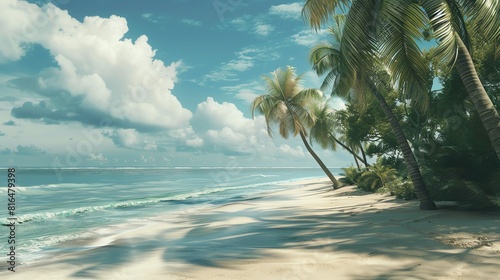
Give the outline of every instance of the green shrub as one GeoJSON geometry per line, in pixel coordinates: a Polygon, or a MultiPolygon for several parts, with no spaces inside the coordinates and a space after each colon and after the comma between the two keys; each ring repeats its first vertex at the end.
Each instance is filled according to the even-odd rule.
{"type": "Polygon", "coordinates": [[[413,184],[412,184],[411,180],[407,179],[402,179],[399,177],[387,184],[383,190],[383,192],[387,192],[397,197],[397,198],[401,198],[406,200],[410,200],[416,198],[416,195],[413,184]]]}
{"type": "Polygon", "coordinates": [[[358,187],[366,191],[375,191],[386,186],[396,179],[398,174],[396,170],[388,166],[382,165],[378,159],[377,163],[369,167],[368,166],[368,170],[362,173],[358,181],[358,187]]]}
{"type": "Polygon", "coordinates": [[[344,177],[339,179],[339,181],[345,185],[357,185],[358,183],[358,181],[363,171],[364,170],[359,171],[356,167],[350,166],[351,167],[343,168],[341,169],[345,172],[340,175],[344,176],[344,177]]]}
{"type": "Polygon", "coordinates": [[[496,163],[494,158],[478,154],[474,151],[466,150],[456,147],[441,147],[425,162],[425,166],[422,171],[428,187],[429,192],[433,200],[440,201],[456,201],[461,206],[466,209],[491,210],[500,208],[500,168],[496,163]]]}

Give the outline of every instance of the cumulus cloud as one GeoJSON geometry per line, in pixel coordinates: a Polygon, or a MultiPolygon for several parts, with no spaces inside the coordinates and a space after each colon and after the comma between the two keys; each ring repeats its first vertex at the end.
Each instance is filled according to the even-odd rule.
{"type": "Polygon", "coordinates": [[[20,155],[30,156],[35,155],[45,154],[48,153],[44,150],[34,145],[28,145],[24,146],[22,145],[18,145],[16,148],[16,150],[12,151],[13,154],[20,155]]]}
{"type": "Polygon", "coordinates": [[[8,126],[17,126],[17,124],[12,120],[10,120],[5,122],[4,121],[3,125],[8,126]]]}
{"type": "Polygon", "coordinates": [[[294,148],[288,145],[289,144],[284,144],[279,147],[279,151],[283,154],[282,155],[295,157],[300,158],[305,157],[302,147],[298,146],[297,146],[294,148]]]}
{"type": "Polygon", "coordinates": [[[157,160],[153,157],[149,156],[150,157],[144,156],[142,153],[140,156],[140,161],[144,163],[154,164],[156,161],[157,160]]]}
{"type": "Polygon", "coordinates": [[[170,131],[169,136],[179,142],[181,146],[186,146],[190,148],[198,148],[203,146],[205,141],[196,134],[191,126],[184,128],[170,131]]]}
{"type": "Polygon", "coordinates": [[[127,21],[123,18],[114,15],[109,18],[93,17],[85,17],[82,22],[73,18],[66,12],[50,4],[41,7],[23,1],[7,0],[0,3],[0,21],[5,21],[0,34],[0,38],[7,41],[0,45],[0,62],[19,60],[28,49],[28,44],[39,44],[46,48],[54,58],[57,66],[43,71],[33,82],[36,92],[41,92],[48,99],[38,104],[26,103],[12,111],[16,116],[33,119],[38,118],[55,121],[76,121],[96,125],[106,118],[108,125],[123,128],[132,128],[143,131],[174,129],[187,125],[192,113],[183,107],[171,92],[177,79],[177,69],[182,65],[180,61],[166,65],[161,61],[154,58],[156,53],[148,43],[148,39],[144,34],[134,41],[123,37],[128,30],[127,21]],[[26,33],[28,27],[35,31],[31,33],[26,33]]]}
{"type": "Polygon", "coordinates": [[[194,137],[196,138],[188,139],[187,138],[186,143],[188,146],[195,147],[200,147],[204,144],[204,140],[198,137],[194,137]]]}
{"type": "Polygon", "coordinates": [[[1,149],[0,151],[0,155],[10,155],[12,154],[12,150],[8,148],[4,148],[6,149],[1,149]]]}
{"type": "Polygon", "coordinates": [[[65,110],[52,110],[46,107],[46,101],[42,101],[37,104],[34,104],[30,101],[23,103],[23,105],[19,107],[14,107],[11,111],[12,116],[19,118],[33,119],[36,120],[38,119],[44,122],[49,123],[57,123],[57,120],[61,120],[70,119],[76,116],[65,110]]]}
{"type": "Polygon", "coordinates": [[[102,153],[94,154],[96,153],[91,153],[87,156],[87,160],[94,162],[101,163],[107,163],[108,161],[108,160],[102,153]]]}
{"type": "Polygon", "coordinates": [[[281,18],[290,19],[300,19],[301,16],[302,6],[300,3],[292,3],[290,4],[283,4],[271,6],[269,13],[272,15],[277,15],[281,17],[281,18]]]}
{"type": "Polygon", "coordinates": [[[303,30],[298,33],[293,35],[292,34],[292,39],[296,44],[309,47],[313,46],[317,44],[326,37],[327,33],[327,31],[326,30],[322,30],[318,32],[315,32],[311,30],[303,30]]]}
{"type": "Polygon", "coordinates": [[[155,141],[146,137],[140,133],[133,129],[117,129],[111,132],[109,131],[103,132],[103,135],[111,139],[115,145],[119,147],[140,150],[157,150],[158,147],[155,141]]]}
{"type": "Polygon", "coordinates": [[[221,89],[229,94],[233,94],[235,97],[244,101],[249,104],[251,104],[256,97],[257,97],[264,92],[264,89],[261,82],[253,81],[255,82],[246,83],[237,85],[221,87],[221,89]]]}
{"type": "Polygon", "coordinates": [[[264,117],[259,116],[254,120],[245,117],[243,114],[234,104],[225,102],[221,103],[216,102],[213,98],[208,97],[207,100],[199,104],[193,116],[192,123],[194,131],[205,140],[204,146],[213,150],[223,152],[227,155],[238,154],[253,154],[266,152],[270,154],[275,150],[275,146],[267,134],[264,117]]]}

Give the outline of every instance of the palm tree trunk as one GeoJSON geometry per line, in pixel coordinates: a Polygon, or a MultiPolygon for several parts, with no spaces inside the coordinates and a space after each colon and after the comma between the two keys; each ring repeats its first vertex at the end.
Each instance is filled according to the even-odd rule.
{"type": "Polygon", "coordinates": [[[498,160],[500,163],[500,117],[493,104],[487,94],[477,74],[471,57],[466,47],[461,39],[457,35],[458,55],[456,65],[459,74],[465,86],[470,98],[473,103],[475,108],[478,113],[482,123],[489,136],[492,146],[496,154],[498,160]]]}
{"type": "Polygon", "coordinates": [[[367,166],[367,161],[365,152],[361,144],[362,143],[359,143],[359,147],[363,158],[363,161],[366,167],[370,166],[368,164],[367,166]]]}
{"type": "Polygon", "coordinates": [[[338,181],[328,169],[317,155],[312,149],[308,143],[304,134],[303,131],[300,131],[300,136],[309,153],[310,153],[331,181],[335,190],[337,188],[341,185],[338,181]]]}
{"type": "Polygon", "coordinates": [[[346,150],[353,155],[354,158],[359,160],[363,162],[365,166],[370,166],[368,165],[367,165],[366,161],[365,161],[350,148],[340,141],[335,137],[331,134],[330,135],[334,141],[340,145],[346,150]]]}
{"type": "Polygon", "coordinates": [[[420,210],[436,210],[436,205],[430,198],[421,174],[416,160],[400,125],[397,119],[389,106],[373,82],[369,77],[365,77],[366,82],[374,96],[380,104],[388,120],[395,135],[398,145],[402,152],[406,162],[410,177],[414,186],[418,198],[420,202],[420,210]]]}
{"type": "Polygon", "coordinates": [[[358,171],[362,171],[361,170],[357,157],[356,159],[356,156],[353,156],[357,167],[358,171]]]}

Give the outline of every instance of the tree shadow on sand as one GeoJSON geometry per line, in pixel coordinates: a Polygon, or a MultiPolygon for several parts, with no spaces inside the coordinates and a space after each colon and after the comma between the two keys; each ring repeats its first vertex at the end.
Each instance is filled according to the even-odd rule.
{"type": "MultiPolygon", "coordinates": [[[[453,232],[500,233],[500,218],[498,213],[462,212],[450,209],[431,211],[418,211],[415,203],[388,199],[375,205],[369,204],[333,205],[327,209],[315,208],[277,206],[270,209],[258,209],[259,201],[242,201],[232,210],[231,205],[225,205],[205,212],[187,216],[180,220],[168,221],[173,228],[183,232],[172,237],[172,228],[156,233],[153,238],[127,238],[60,261],[83,267],[73,277],[92,277],[96,272],[130,264],[151,252],[161,251],[160,255],[165,265],[165,270],[176,272],[176,268],[170,265],[179,263],[210,267],[228,267],[228,261],[241,260],[254,260],[272,256],[268,249],[293,248],[332,254],[339,252],[347,252],[360,254],[368,258],[376,255],[394,259],[416,258],[428,261],[454,260],[474,265],[476,269],[491,269],[491,265],[499,265],[498,252],[490,256],[470,254],[472,249],[465,247],[460,251],[454,246],[443,243],[437,237],[453,232]]],[[[388,270],[381,267],[374,279],[386,279],[390,276],[406,275],[410,272],[420,269],[419,264],[403,265],[397,270],[388,270]]],[[[431,275],[439,275],[442,271],[431,267],[422,278],[417,273],[414,279],[427,279],[431,275]]],[[[351,272],[353,279],[363,278],[363,269],[351,272]]],[[[354,199],[365,194],[352,190],[348,195],[354,199]]],[[[489,240],[497,245],[500,240],[489,240]]]]}

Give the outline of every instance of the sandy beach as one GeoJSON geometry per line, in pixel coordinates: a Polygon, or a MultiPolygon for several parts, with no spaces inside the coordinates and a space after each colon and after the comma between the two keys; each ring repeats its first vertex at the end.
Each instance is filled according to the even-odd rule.
{"type": "Polygon", "coordinates": [[[97,240],[83,240],[94,247],[83,252],[70,253],[32,264],[18,266],[15,273],[4,271],[0,272],[0,279],[252,279],[481,279],[500,279],[500,213],[463,212],[439,203],[440,211],[418,211],[417,202],[400,200],[388,195],[365,193],[352,186],[333,190],[326,179],[312,179],[290,183],[290,189],[252,197],[243,201],[205,209],[195,209],[171,216],[153,218],[150,224],[97,240]]]}

